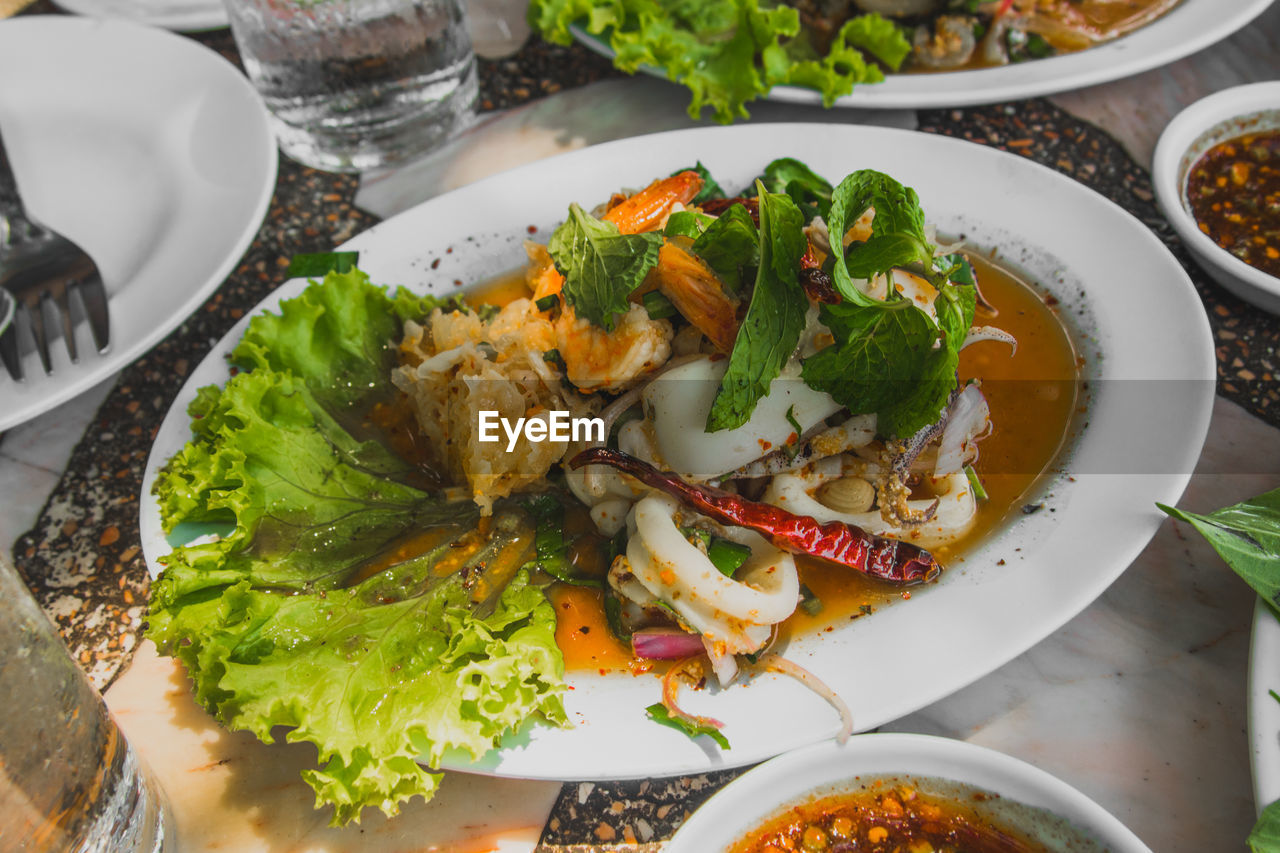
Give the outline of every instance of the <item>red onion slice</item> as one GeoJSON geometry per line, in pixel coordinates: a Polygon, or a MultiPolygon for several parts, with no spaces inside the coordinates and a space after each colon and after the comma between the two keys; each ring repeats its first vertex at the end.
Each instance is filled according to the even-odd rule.
{"type": "Polygon", "coordinates": [[[649,628],[634,632],[632,636],[632,649],[636,657],[644,659],[665,660],[681,659],[703,654],[704,650],[702,638],[698,635],[674,629],[660,628],[649,628]]]}

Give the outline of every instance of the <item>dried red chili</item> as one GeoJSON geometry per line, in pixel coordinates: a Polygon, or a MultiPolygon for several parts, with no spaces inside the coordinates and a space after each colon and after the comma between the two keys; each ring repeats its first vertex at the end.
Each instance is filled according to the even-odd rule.
{"type": "Polygon", "coordinates": [[[675,475],[662,472],[645,462],[620,451],[608,448],[591,448],[576,455],[568,464],[575,469],[591,464],[602,464],[614,467],[650,486],[678,498],[698,511],[722,523],[748,528],[762,534],[777,547],[788,552],[811,555],[899,585],[912,585],[932,580],[943,568],[930,553],[910,543],[870,534],[855,526],[836,521],[821,523],[808,516],[799,516],[773,505],[752,500],[715,488],[687,483],[675,475]]]}

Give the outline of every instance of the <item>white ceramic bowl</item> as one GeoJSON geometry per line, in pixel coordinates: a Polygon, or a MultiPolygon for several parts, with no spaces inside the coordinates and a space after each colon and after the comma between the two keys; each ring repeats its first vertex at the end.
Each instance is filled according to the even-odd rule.
{"type": "Polygon", "coordinates": [[[1154,154],[1152,178],[1160,208],[1196,260],[1214,280],[1239,297],[1267,311],[1280,314],[1280,279],[1253,267],[1221,248],[1199,229],[1190,211],[1186,196],[1187,175],[1194,164],[1209,148],[1224,140],[1250,132],[1280,129],[1280,82],[1265,82],[1230,88],[1200,100],[1185,109],[1174,118],[1161,135],[1154,154]]]}
{"type": "MultiPolygon", "coordinates": [[[[787,807],[819,796],[850,788],[853,777],[938,777],[998,793],[1000,798],[1054,813],[1112,853],[1151,853],[1148,847],[1110,813],[1075,789],[1042,770],[998,752],[956,740],[912,734],[871,734],[852,737],[843,747],[831,740],[779,756],[756,767],[717,793],[687,821],[664,849],[664,853],[720,853],[787,807]]],[[[1036,840],[1040,827],[1013,824],[1036,840]]]]}

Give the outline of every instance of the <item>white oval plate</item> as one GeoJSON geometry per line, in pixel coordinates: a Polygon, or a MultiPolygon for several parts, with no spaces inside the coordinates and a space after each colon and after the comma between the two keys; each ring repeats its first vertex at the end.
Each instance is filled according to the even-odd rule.
{"type": "MultiPolygon", "coordinates": [[[[1263,12],[1274,0],[1184,0],[1180,5],[1153,23],[1122,38],[1085,51],[996,68],[941,73],[889,75],[883,83],[857,86],[852,93],[837,100],[836,106],[860,108],[937,108],[966,106],[1043,96],[1125,78],[1182,59],[1231,35],[1263,12]]],[[[820,105],[822,97],[813,90],[791,86],[775,86],[766,99],[820,105]]],[[[612,59],[614,54],[606,39],[589,34],[576,25],[571,28],[575,36],[590,49],[612,59]]],[[[666,80],[665,72],[645,65],[641,70],[666,80]]]]}
{"type": "Polygon", "coordinates": [[[224,28],[230,23],[222,0],[54,0],[56,5],[70,12],[95,18],[128,20],[137,23],[183,32],[198,32],[224,28]]]}
{"type": "Polygon", "coordinates": [[[32,216],[78,243],[96,260],[108,292],[111,315],[111,349],[98,356],[83,322],[76,330],[81,360],[72,365],[61,339],[50,341],[55,374],[45,377],[33,352],[26,353],[24,382],[18,384],[0,370],[0,432],[41,413],[99,383],[144,353],[197,308],[232,270],[258,230],[275,186],[277,154],[265,107],[242,73],[216,53],[184,37],[132,23],[60,16],[31,16],[0,21],[0,80],[15,82],[0,87],[0,123],[21,193],[32,216]]]}
{"type": "MultiPolygon", "coordinates": [[[[1059,464],[1077,476],[1048,483],[1037,498],[1047,510],[1023,516],[906,604],[896,605],[833,632],[792,641],[787,656],[819,674],[847,700],[859,729],[869,729],[929,704],[1000,666],[1051,632],[1093,601],[1145,546],[1162,519],[1153,502],[1175,502],[1185,486],[1206,434],[1213,394],[1214,358],[1207,320],[1186,274],[1153,234],[1127,213],[1071,180],[1026,160],[965,142],[920,133],[856,126],[776,124],[682,130],[608,143],[508,171],[427,202],[369,230],[348,243],[375,282],[453,293],[455,281],[474,281],[520,266],[531,225],[543,241],[571,202],[593,203],[622,186],[642,186],[699,158],[726,187],[743,186],[774,157],[795,156],[835,179],[861,167],[883,170],[918,190],[929,219],[945,234],[967,234],[975,246],[994,247],[1057,296],[1070,323],[1096,309],[1093,320],[1077,330],[1094,392],[1086,429],[1074,437],[1059,464]],[[1147,408],[1106,380],[1187,380],[1147,408]],[[1158,445],[1161,474],[1104,474],[1128,452],[1158,445]]],[[[453,761],[446,766],[521,777],[563,779],[638,778],[748,764],[834,735],[840,722],[826,703],[789,679],[769,675],[716,694],[686,692],[687,707],[722,720],[733,749],[721,752],[646,720],[644,708],[659,699],[659,682],[652,676],[571,674],[567,702],[572,729],[532,726],[477,762],[453,761]]],[[[152,447],[141,502],[141,536],[150,568],[168,549],[150,487],[157,469],[190,438],[186,408],[199,386],[227,380],[226,354],[242,335],[247,316],[209,355],[179,394],[152,447]]],[[[289,281],[255,310],[266,310],[303,289],[305,281],[289,281]]]]}
{"type": "Polygon", "coordinates": [[[998,752],[959,741],[929,736],[901,734],[874,734],[855,737],[843,746],[828,741],[772,759],[731,782],[694,813],[664,848],[664,853],[721,853],[777,813],[816,794],[839,793],[856,776],[917,776],[938,777],[982,788],[1010,800],[1053,813],[1113,853],[1150,853],[1149,848],[1104,808],[1064,782],[1038,768],[998,752]]]}
{"type": "Polygon", "coordinates": [[[1280,799],[1280,702],[1271,695],[1270,690],[1280,694],[1280,622],[1265,602],[1260,599],[1256,603],[1253,621],[1249,664],[1248,713],[1254,795],[1256,808],[1260,811],[1269,804],[1280,799]]]}

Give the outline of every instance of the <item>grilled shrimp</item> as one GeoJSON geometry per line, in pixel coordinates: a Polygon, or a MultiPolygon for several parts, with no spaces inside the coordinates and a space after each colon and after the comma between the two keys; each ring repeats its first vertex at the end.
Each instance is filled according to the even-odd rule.
{"type": "Polygon", "coordinates": [[[656,180],[647,187],[610,208],[601,218],[616,225],[622,234],[636,234],[663,228],[675,204],[688,205],[701,191],[703,180],[696,172],[688,170],[666,178],[656,180]]]}
{"type": "Polygon", "coordinates": [[[670,299],[675,308],[713,343],[720,352],[730,353],[738,331],[737,306],[725,292],[722,283],[713,271],[697,258],[670,241],[666,241],[660,251],[657,265],[650,273],[647,283],[653,282],[660,291],[670,299]]]}
{"type": "Polygon", "coordinates": [[[624,387],[637,378],[664,363],[671,355],[670,343],[673,332],[669,321],[651,319],[643,306],[632,304],[628,312],[622,316],[612,332],[606,331],[587,320],[579,318],[566,306],[555,323],[557,349],[564,361],[569,380],[580,389],[615,391],[624,387]]]}

